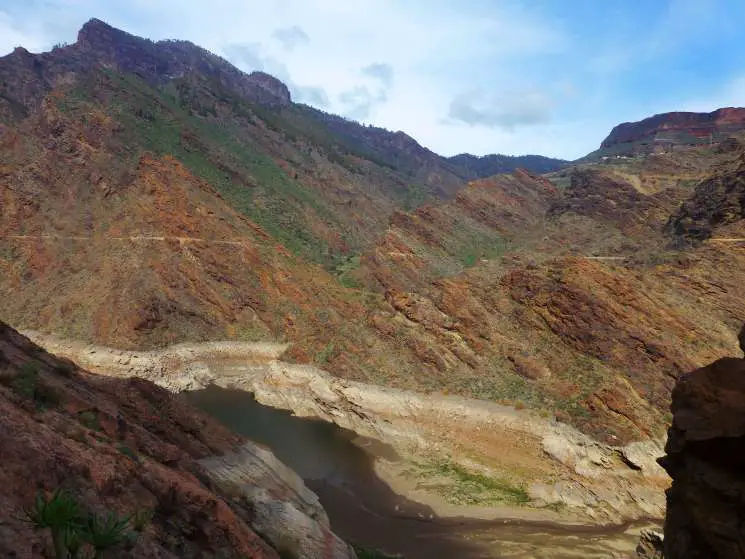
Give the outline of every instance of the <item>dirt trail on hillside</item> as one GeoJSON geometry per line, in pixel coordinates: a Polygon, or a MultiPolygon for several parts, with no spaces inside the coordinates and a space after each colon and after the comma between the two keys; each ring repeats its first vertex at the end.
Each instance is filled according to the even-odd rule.
{"type": "Polygon", "coordinates": [[[1,235],[0,239],[33,240],[68,240],[89,241],[101,238],[114,241],[176,241],[180,243],[198,243],[240,246],[251,242],[250,239],[240,240],[232,240],[210,239],[195,237],[173,236],[148,236],[144,235],[130,236],[102,236],[98,237],[90,236],[72,236],[50,235],[1,235]]]}

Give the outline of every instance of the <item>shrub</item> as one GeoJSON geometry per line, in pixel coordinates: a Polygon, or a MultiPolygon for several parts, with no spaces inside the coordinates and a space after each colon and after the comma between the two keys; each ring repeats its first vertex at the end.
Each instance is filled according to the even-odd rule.
{"type": "Polygon", "coordinates": [[[126,445],[122,444],[118,444],[117,448],[119,452],[135,461],[135,462],[139,462],[139,457],[136,452],[126,445]]]}
{"type": "Polygon", "coordinates": [[[390,555],[383,552],[377,550],[373,550],[369,549],[353,544],[352,546],[358,557],[358,559],[398,559],[403,556],[397,555],[390,555]]]}
{"type": "Polygon", "coordinates": [[[20,368],[18,374],[11,378],[7,383],[16,393],[23,398],[36,401],[37,409],[42,410],[51,407],[56,407],[60,402],[60,397],[57,391],[52,387],[41,382],[39,378],[39,369],[37,364],[30,362],[25,362],[20,368]]]}
{"type": "Polygon", "coordinates": [[[110,549],[130,540],[132,533],[128,528],[129,518],[120,518],[113,513],[109,512],[106,516],[100,517],[96,515],[89,515],[81,532],[83,539],[95,549],[98,555],[103,551],[110,549]]]}
{"type": "Polygon", "coordinates": [[[329,360],[334,354],[336,348],[334,342],[329,342],[322,350],[317,353],[315,357],[317,363],[322,364],[326,364],[329,360]]]}
{"type": "Polygon", "coordinates": [[[79,559],[91,557],[100,557],[103,552],[133,540],[137,536],[129,527],[131,518],[138,517],[131,525],[142,527],[152,516],[140,510],[130,517],[121,518],[111,512],[100,516],[83,511],[77,501],[69,492],[58,489],[47,499],[42,492],[38,494],[32,508],[26,511],[25,519],[37,529],[50,529],[56,559],[79,559]]]}
{"type": "Polygon", "coordinates": [[[97,431],[101,430],[99,419],[96,411],[86,410],[87,411],[80,412],[78,416],[80,423],[89,429],[97,431]]]}
{"type": "Polygon", "coordinates": [[[137,509],[131,516],[130,521],[132,526],[136,531],[141,532],[150,524],[154,515],[154,511],[147,509],[137,509]]]}
{"type": "Polygon", "coordinates": [[[63,361],[54,366],[54,370],[59,374],[66,377],[70,377],[76,369],[76,367],[74,363],[67,361],[63,361]]]}
{"type": "Polygon", "coordinates": [[[26,511],[26,519],[38,529],[50,529],[57,559],[69,557],[69,549],[65,542],[71,543],[75,546],[74,538],[67,532],[78,531],[81,527],[81,512],[78,504],[70,494],[63,490],[57,489],[50,499],[46,499],[42,493],[37,495],[33,508],[26,511]]]}

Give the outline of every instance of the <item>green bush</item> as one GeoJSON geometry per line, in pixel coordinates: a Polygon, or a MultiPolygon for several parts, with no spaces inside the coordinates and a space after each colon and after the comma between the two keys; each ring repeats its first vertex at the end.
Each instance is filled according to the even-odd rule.
{"type": "Polygon", "coordinates": [[[130,519],[132,526],[137,532],[142,532],[151,522],[155,511],[148,509],[137,509],[132,515],[130,519]]]}
{"type": "Polygon", "coordinates": [[[530,502],[530,497],[524,488],[516,485],[508,479],[492,477],[468,471],[458,464],[444,460],[428,464],[418,464],[419,476],[441,478],[448,481],[437,484],[433,488],[454,504],[478,504],[485,505],[501,503],[507,503],[517,505],[523,505],[530,502]]]}
{"type": "Polygon", "coordinates": [[[130,517],[122,518],[111,512],[101,516],[84,511],[74,497],[67,491],[58,489],[48,499],[42,492],[37,495],[33,507],[26,511],[25,519],[38,530],[50,529],[56,559],[85,559],[101,557],[104,552],[136,539],[136,534],[130,529],[130,525],[139,532],[152,517],[152,513],[138,511],[130,517]]]}
{"type": "Polygon", "coordinates": [[[99,420],[98,413],[94,410],[86,410],[78,414],[79,422],[89,429],[96,431],[101,431],[100,421],[99,420]]]}
{"type": "Polygon", "coordinates": [[[60,397],[57,391],[52,387],[41,382],[39,376],[39,368],[37,364],[30,362],[22,364],[18,373],[6,381],[6,384],[17,394],[23,398],[35,401],[37,409],[42,410],[49,408],[58,406],[60,402],[60,397]]]}

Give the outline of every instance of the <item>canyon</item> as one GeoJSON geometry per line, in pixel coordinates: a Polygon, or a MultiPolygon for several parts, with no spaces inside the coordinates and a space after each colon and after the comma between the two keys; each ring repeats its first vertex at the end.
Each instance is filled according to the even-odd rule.
{"type": "MultiPolygon", "coordinates": [[[[250,393],[258,403],[354,432],[359,447],[392,449],[369,457],[376,481],[413,509],[450,528],[464,518],[480,552],[535,552],[531,530],[553,540],[559,558],[573,536],[598,529],[598,546],[585,553],[624,555],[643,529],[657,530],[670,504],[667,529],[703,536],[702,557],[739,537],[727,525],[723,536],[686,507],[695,501],[717,518],[719,504],[703,500],[698,474],[712,471],[727,484],[737,464],[726,461],[727,437],[741,437],[736,422],[711,425],[720,408],[735,416],[738,361],[716,361],[738,350],[737,332],[745,315],[745,119],[741,108],[706,113],[667,113],[616,127],[597,151],[575,162],[532,156],[441,157],[406,134],[364,125],[294,102],[286,85],[264,72],[245,74],[221,58],[187,41],[151,42],[92,19],[81,28],[77,42],[36,55],[20,48],[0,59],[0,316],[4,323],[0,345],[3,449],[11,449],[13,467],[6,472],[5,512],[30,505],[37,490],[53,492],[67,470],[76,472],[70,486],[90,510],[130,514],[137,502],[157,510],[151,527],[137,538],[137,552],[167,556],[276,556],[288,550],[299,557],[354,557],[313,491],[272,453],[193,409],[181,393],[213,387],[250,393]],[[20,483],[28,461],[36,462],[26,486],[20,483]],[[513,544],[488,543],[490,529],[513,544]],[[184,510],[177,520],[167,520],[175,502],[184,510]],[[496,525],[514,526],[514,541],[496,525]],[[206,520],[199,510],[218,511],[206,520]]],[[[44,548],[44,538],[14,517],[0,518],[7,551],[30,557],[44,548]]],[[[664,539],[670,554],[690,547],[685,535],[664,539]]],[[[713,481],[714,496],[726,491],[713,481]]]]}

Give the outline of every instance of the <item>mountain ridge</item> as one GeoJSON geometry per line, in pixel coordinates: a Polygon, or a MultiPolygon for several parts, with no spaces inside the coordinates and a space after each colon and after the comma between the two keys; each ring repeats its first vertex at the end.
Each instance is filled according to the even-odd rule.
{"type": "MultiPolygon", "coordinates": [[[[227,60],[188,41],[176,40],[151,41],[115,28],[99,19],[93,18],[82,26],[76,43],[55,48],[47,53],[34,54],[21,47],[16,48],[12,53],[0,58],[0,78],[3,78],[2,59],[12,57],[31,65],[37,73],[47,62],[71,53],[84,54],[75,69],[80,70],[83,66],[92,64],[90,56],[126,72],[132,72],[145,78],[152,83],[160,84],[184,76],[188,71],[198,70],[206,73],[224,85],[253,101],[269,107],[287,107],[294,104],[289,89],[277,78],[261,71],[245,73],[234,66],[227,60]],[[139,60],[134,60],[132,54],[136,50],[139,60]]],[[[396,132],[375,126],[365,126],[351,120],[305,105],[307,111],[320,120],[330,119],[336,126],[354,130],[355,135],[370,138],[373,130],[384,142],[395,144],[400,143],[401,133],[407,137],[412,149],[440,159],[440,163],[462,179],[481,178],[489,175],[447,164],[448,160],[455,159],[439,156],[403,132],[396,132]]],[[[520,165],[524,166],[523,156],[506,156],[495,154],[487,157],[497,157],[503,160],[500,172],[510,172],[520,165]],[[514,159],[515,165],[509,164],[514,159]]],[[[38,102],[41,91],[23,93],[21,104],[25,106],[38,102]]],[[[0,85],[0,122],[3,116],[3,105],[12,104],[14,100],[0,85]]],[[[528,170],[542,172],[528,163],[528,170]]],[[[544,168],[547,162],[541,161],[544,168]]],[[[5,112],[10,112],[6,105],[5,112]]],[[[543,156],[527,156],[539,158],[543,156]]]]}
{"type": "Polygon", "coordinates": [[[636,122],[626,122],[615,126],[607,137],[601,142],[600,150],[624,151],[631,153],[647,153],[672,149],[676,146],[692,146],[719,143],[733,134],[745,130],[745,108],[725,107],[709,112],[672,112],[660,113],[636,122]]]}

